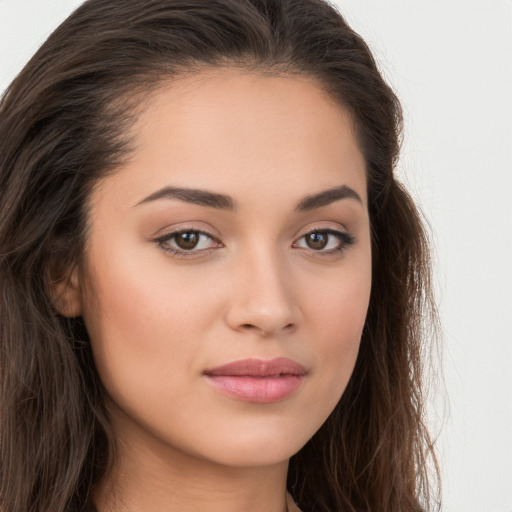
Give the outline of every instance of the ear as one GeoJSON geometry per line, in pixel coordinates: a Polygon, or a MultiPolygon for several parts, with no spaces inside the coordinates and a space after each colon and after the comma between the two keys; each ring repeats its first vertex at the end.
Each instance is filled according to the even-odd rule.
{"type": "Polygon", "coordinates": [[[54,305],[58,313],[65,317],[70,318],[79,317],[82,313],[82,293],[78,266],[73,266],[71,270],[65,273],[57,272],[53,274],[52,285],[51,291],[54,305]]]}

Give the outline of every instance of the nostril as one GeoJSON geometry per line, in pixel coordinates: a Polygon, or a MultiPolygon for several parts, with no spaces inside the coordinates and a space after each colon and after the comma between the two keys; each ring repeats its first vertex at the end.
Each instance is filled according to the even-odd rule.
{"type": "MultiPolygon", "coordinates": [[[[247,323],[241,325],[241,328],[247,330],[255,330],[260,332],[261,336],[265,337],[269,335],[273,330],[274,329],[266,330],[264,329],[255,325],[247,323]]],[[[284,330],[288,331],[293,330],[293,329],[295,325],[294,323],[289,323],[282,328],[283,332],[284,330]]]]}
{"type": "Polygon", "coordinates": [[[251,330],[255,330],[260,332],[261,337],[265,337],[269,334],[263,329],[255,325],[246,323],[241,326],[244,329],[251,330]]]}

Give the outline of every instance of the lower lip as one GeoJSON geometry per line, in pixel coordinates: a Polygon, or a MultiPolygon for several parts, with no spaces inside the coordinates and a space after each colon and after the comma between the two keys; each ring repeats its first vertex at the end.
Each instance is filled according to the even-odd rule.
{"type": "Polygon", "coordinates": [[[284,375],[276,377],[225,376],[217,376],[207,375],[206,378],[211,385],[222,393],[240,400],[255,403],[271,403],[278,402],[286,398],[296,391],[300,387],[305,375],[284,375]]]}

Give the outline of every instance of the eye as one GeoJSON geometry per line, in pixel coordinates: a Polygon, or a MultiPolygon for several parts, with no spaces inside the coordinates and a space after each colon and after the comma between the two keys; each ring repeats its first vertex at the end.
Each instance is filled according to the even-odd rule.
{"type": "Polygon", "coordinates": [[[310,249],[316,252],[331,254],[340,252],[350,245],[354,243],[354,237],[348,233],[332,229],[316,229],[304,235],[294,244],[294,247],[310,249]]]}
{"type": "Polygon", "coordinates": [[[206,232],[192,229],[183,229],[165,235],[154,240],[162,250],[180,256],[193,256],[210,251],[218,247],[222,247],[221,243],[206,232]]]}

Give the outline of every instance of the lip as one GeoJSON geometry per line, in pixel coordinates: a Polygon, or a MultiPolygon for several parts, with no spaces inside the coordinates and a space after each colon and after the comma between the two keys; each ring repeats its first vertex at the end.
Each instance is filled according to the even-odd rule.
{"type": "Polygon", "coordinates": [[[307,373],[305,368],[298,363],[288,358],[276,358],[271,360],[251,359],[238,360],[215,368],[206,370],[204,375],[208,383],[215,389],[225,395],[244,401],[256,403],[274,403],[285,399],[297,390],[302,383],[307,373]]]}

